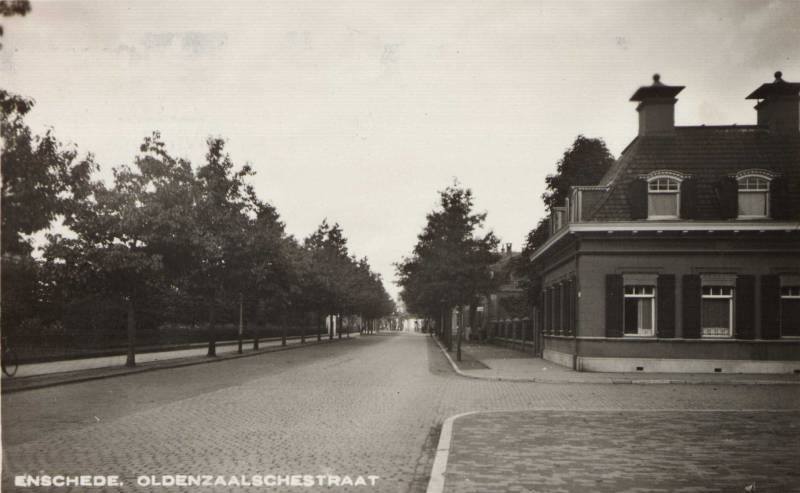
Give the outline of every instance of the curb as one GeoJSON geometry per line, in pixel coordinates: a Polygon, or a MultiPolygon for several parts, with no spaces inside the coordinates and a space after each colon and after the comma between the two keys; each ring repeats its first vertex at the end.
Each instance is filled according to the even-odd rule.
{"type": "Polygon", "coordinates": [[[473,411],[449,416],[443,423],[435,456],[426,493],[440,493],[444,490],[445,479],[444,475],[446,471],[447,464],[449,456],[450,445],[452,440],[452,429],[454,421],[459,418],[469,415],[481,413],[481,411],[473,411]]]}
{"type": "Polygon", "coordinates": [[[454,372],[462,377],[479,380],[496,381],[559,384],[593,384],[614,385],[618,384],[629,385],[674,385],[678,384],[689,385],[800,385],[800,381],[754,380],[728,380],[724,381],[702,380],[664,379],[650,379],[610,378],[606,381],[601,381],[583,380],[585,381],[532,378],[485,376],[467,374],[460,370],[438,338],[432,337],[449,362],[454,372]]]}
{"type": "MultiPolygon", "coordinates": [[[[34,382],[29,385],[23,383],[17,388],[7,388],[5,384],[1,390],[2,395],[52,387],[125,376],[166,369],[186,367],[204,364],[216,363],[236,359],[256,356],[264,354],[326,344],[340,340],[336,338],[332,340],[313,341],[266,348],[241,354],[236,353],[221,355],[215,357],[201,356],[171,360],[160,360],[166,364],[156,364],[149,366],[141,366],[130,368],[117,366],[104,368],[108,372],[90,375],[75,375],[73,379],[64,374],[54,373],[47,375],[53,377],[53,381],[34,382]],[[57,375],[65,375],[64,379],[59,379],[57,375]]],[[[341,339],[341,341],[350,340],[355,340],[355,337],[341,339]]],[[[88,370],[77,370],[81,372],[91,372],[92,368],[88,370]]],[[[35,376],[26,378],[37,378],[35,376]]]]}

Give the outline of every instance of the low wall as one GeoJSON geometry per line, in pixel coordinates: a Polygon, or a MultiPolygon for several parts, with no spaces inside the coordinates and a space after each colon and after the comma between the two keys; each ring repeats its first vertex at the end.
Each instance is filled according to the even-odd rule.
{"type": "Polygon", "coordinates": [[[760,340],[652,339],[576,338],[558,336],[545,336],[543,356],[546,360],[581,371],[614,372],[693,372],[758,373],[800,373],[800,340],[760,340]]]}

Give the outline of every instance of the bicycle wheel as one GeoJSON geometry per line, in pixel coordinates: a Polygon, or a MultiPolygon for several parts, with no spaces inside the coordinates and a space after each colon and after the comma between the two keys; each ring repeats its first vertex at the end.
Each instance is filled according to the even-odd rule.
{"type": "Polygon", "coordinates": [[[2,364],[2,370],[7,376],[12,377],[16,374],[18,367],[17,359],[15,353],[8,351],[3,351],[2,364]]]}

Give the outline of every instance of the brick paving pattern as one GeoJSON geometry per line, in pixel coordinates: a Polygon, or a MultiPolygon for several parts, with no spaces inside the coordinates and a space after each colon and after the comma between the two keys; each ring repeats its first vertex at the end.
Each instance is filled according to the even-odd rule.
{"type": "Polygon", "coordinates": [[[493,344],[466,343],[462,345],[462,361],[457,363],[455,349],[448,353],[461,371],[470,376],[486,378],[499,378],[511,380],[533,380],[537,382],[570,383],[626,383],[644,381],[667,381],[679,383],[723,383],[730,382],[753,383],[787,383],[800,384],[800,374],[745,374],[723,373],[653,373],[649,372],[619,373],[576,372],[571,369],[533,356],[516,348],[502,347],[493,344]]]}
{"type": "MultiPolygon", "coordinates": [[[[12,475],[28,473],[63,474],[117,474],[123,477],[125,491],[159,491],[155,488],[136,487],[134,477],[145,474],[298,474],[379,475],[375,488],[333,488],[338,491],[424,492],[442,420],[451,415],[471,410],[678,409],[800,409],[800,387],[567,385],[469,380],[455,375],[436,344],[423,335],[376,335],[338,343],[195,366],[163,370],[2,395],[3,452],[3,491],[10,491],[12,475]]],[[[173,488],[168,491],[188,491],[192,488],[173,488]]]]}
{"type": "Polygon", "coordinates": [[[445,484],[446,492],[628,492],[641,491],[682,492],[745,491],[745,486],[755,484],[757,493],[800,491],[800,412],[603,412],[579,412],[545,411],[541,412],[493,413],[464,416],[455,421],[445,484]]]}

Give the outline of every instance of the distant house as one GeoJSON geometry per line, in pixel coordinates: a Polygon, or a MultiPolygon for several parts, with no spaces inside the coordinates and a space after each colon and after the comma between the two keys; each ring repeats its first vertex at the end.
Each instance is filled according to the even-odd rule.
{"type": "Polygon", "coordinates": [[[638,103],[639,132],[605,176],[594,186],[574,187],[567,202],[552,212],[549,239],[530,256],[543,289],[537,304],[538,322],[544,333],[544,358],[583,371],[772,372],[800,372],[800,84],[783,81],[780,71],[773,82],[764,84],[746,98],[756,100],[757,125],[675,126],[674,120],[675,97],[685,88],[662,84],[656,74],[652,85],[639,88],[630,99],[638,103]]]}

